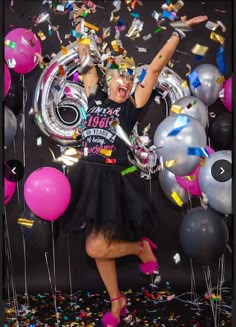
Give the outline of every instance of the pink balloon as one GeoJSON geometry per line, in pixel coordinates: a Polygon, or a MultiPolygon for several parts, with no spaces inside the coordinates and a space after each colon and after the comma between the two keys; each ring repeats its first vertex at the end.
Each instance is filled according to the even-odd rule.
{"type": "Polygon", "coordinates": [[[24,28],[17,28],[12,30],[6,35],[5,40],[5,61],[11,60],[15,60],[16,64],[12,69],[16,72],[21,74],[25,74],[29,72],[36,67],[38,63],[36,53],[39,53],[41,56],[42,50],[41,44],[39,39],[31,30],[24,28]]]}
{"type": "Polygon", "coordinates": [[[4,95],[5,97],[8,93],[11,85],[11,75],[7,65],[5,63],[4,65],[4,95]]]}
{"type": "Polygon", "coordinates": [[[4,179],[4,204],[6,204],[10,201],[14,194],[16,187],[16,182],[14,182],[8,181],[5,177],[4,179]]]}
{"type": "Polygon", "coordinates": [[[232,76],[225,81],[223,86],[224,94],[223,99],[222,101],[226,109],[230,112],[232,112],[232,76]]]}
{"type": "MultiPolygon", "coordinates": [[[[199,165],[193,170],[194,171],[187,176],[191,176],[191,178],[187,179],[186,176],[183,176],[175,175],[176,180],[181,187],[186,191],[187,191],[192,195],[199,197],[202,195],[200,187],[198,180],[199,173],[200,169],[200,165],[199,165]]],[[[213,149],[208,146],[206,146],[207,151],[209,155],[215,152],[213,149]]]]}
{"type": "Polygon", "coordinates": [[[25,183],[24,188],[24,194],[25,200],[28,206],[33,213],[39,217],[45,220],[49,221],[53,221],[57,219],[64,213],[68,206],[70,202],[71,196],[71,187],[69,182],[66,176],[61,172],[55,168],[51,167],[43,167],[38,169],[29,175],[25,183]]]}

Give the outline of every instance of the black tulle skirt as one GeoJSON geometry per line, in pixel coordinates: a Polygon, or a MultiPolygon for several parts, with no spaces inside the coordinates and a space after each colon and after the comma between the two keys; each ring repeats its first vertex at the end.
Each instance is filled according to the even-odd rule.
{"type": "Polygon", "coordinates": [[[102,164],[84,160],[80,160],[79,164],[72,170],[69,176],[69,180],[72,188],[72,196],[70,205],[64,216],[64,226],[67,231],[83,231],[85,236],[93,232],[103,232],[107,238],[135,241],[139,239],[143,236],[151,237],[157,222],[157,218],[154,213],[148,190],[148,181],[142,179],[138,171],[126,174],[122,176],[121,172],[128,167],[109,164],[102,164]]]}

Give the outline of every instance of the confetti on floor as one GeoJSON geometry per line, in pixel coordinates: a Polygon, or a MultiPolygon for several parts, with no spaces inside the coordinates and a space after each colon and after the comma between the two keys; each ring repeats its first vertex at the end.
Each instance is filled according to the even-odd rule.
{"type": "MultiPolygon", "coordinates": [[[[5,327],[15,326],[22,326],[35,327],[42,326],[46,327],[57,326],[66,327],[81,326],[86,327],[101,326],[101,319],[104,311],[110,310],[110,303],[106,292],[95,293],[78,291],[72,295],[64,294],[58,290],[55,297],[48,293],[25,296],[18,296],[16,300],[9,303],[5,301],[5,327]],[[17,318],[15,307],[19,308],[17,318]]],[[[205,295],[199,296],[193,303],[193,296],[190,292],[178,295],[174,294],[168,285],[165,289],[159,290],[152,287],[147,288],[143,288],[138,291],[134,291],[130,289],[124,292],[128,300],[127,304],[128,312],[127,316],[120,324],[120,326],[149,327],[170,327],[174,326],[189,327],[209,327],[214,326],[212,310],[209,300],[205,295]]],[[[232,326],[231,318],[231,290],[223,287],[222,291],[220,307],[220,313],[217,326],[222,327],[227,327],[232,326]]]]}

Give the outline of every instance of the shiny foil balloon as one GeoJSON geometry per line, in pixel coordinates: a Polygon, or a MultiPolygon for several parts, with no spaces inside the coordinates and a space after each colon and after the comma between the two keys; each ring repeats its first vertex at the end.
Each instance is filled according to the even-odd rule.
{"type": "Polygon", "coordinates": [[[180,230],[180,241],[183,249],[186,254],[195,262],[202,265],[207,265],[216,264],[218,260],[224,252],[226,248],[226,244],[228,240],[228,230],[222,215],[208,207],[206,210],[202,207],[196,207],[188,212],[184,217],[181,223],[180,230]]]}
{"type": "Polygon", "coordinates": [[[166,118],[160,123],[155,132],[154,137],[154,144],[157,148],[157,153],[158,157],[162,159],[165,167],[170,170],[174,174],[182,176],[187,175],[193,171],[200,161],[200,157],[197,155],[188,155],[189,147],[195,147],[197,148],[206,146],[206,134],[204,129],[200,123],[196,119],[186,115],[178,115],[176,116],[170,116],[166,118]],[[189,121],[184,128],[179,130],[178,134],[171,136],[167,136],[178,128],[175,127],[175,125],[179,116],[181,116],[181,118],[185,118],[189,121]]]}
{"type": "MultiPolygon", "coordinates": [[[[172,105],[173,104],[179,99],[186,96],[190,96],[191,94],[190,90],[188,86],[183,84],[184,80],[175,72],[171,69],[169,67],[165,66],[158,77],[157,82],[154,88],[155,89],[160,90],[161,93],[163,98],[168,100],[168,104],[172,105]]],[[[142,74],[145,74],[146,70],[147,70],[149,65],[143,65],[138,67],[137,66],[135,74],[137,78],[134,83],[131,93],[131,95],[134,91],[137,85],[139,79],[142,74]]]]}
{"type": "MultiPolygon", "coordinates": [[[[35,91],[33,104],[34,110],[35,122],[41,132],[57,144],[70,146],[79,144],[80,127],[82,120],[86,118],[87,104],[87,99],[84,90],[82,80],[82,76],[79,72],[81,68],[84,69],[87,67],[81,67],[76,60],[77,58],[77,53],[76,49],[77,45],[76,41],[66,47],[67,51],[66,54],[60,51],[43,72],[37,84],[35,91]]],[[[95,43],[93,39],[90,45],[93,59],[94,63],[101,63],[101,58],[95,43]]]]}
{"type": "Polygon", "coordinates": [[[186,203],[188,202],[189,198],[188,194],[178,183],[175,178],[175,175],[168,170],[169,169],[164,168],[164,169],[159,171],[159,182],[162,190],[166,197],[173,203],[181,207],[186,203]]]}
{"type": "Polygon", "coordinates": [[[177,100],[171,108],[169,114],[171,116],[175,116],[178,114],[185,114],[190,116],[198,120],[201,125],[202,125],[204,129],[207,127],[208,121],[208,107],[198,98],[194,96],[187,96],[181,98],[177,100]]]}
{"type": "Polygon", "coordinates": [[[5,105],[4,112],[4,143],[5,147],[8,147],[12,143],[14,138],[16,134],[17,128],[17,121],[16,117],[12,111],[7,107],[5,105]]]}
{"type": "Polygon", "coordinates": [[[199,178],[199,183],[201,190],[206,196],[208,200],[208,205],[212,208],[221,213],[226,215],[232,213],[232,151],[221,150],[223,151],[218,151],[212,154],[206,158],[204,166],[200,167],[199,178]]]}
{"type": "Polygon", "coordinates": [[[219,93],[223,86],[223,81],[222,76],[217,67],[211,64],[202,64],[195,68],[194,71],[190,74],[196,74],[196,76],[192,82],[190,81],[189,83],[192,95],[196,96],[196,97],[201,99],[205,105],[209,106],[216,102],[216,101],[219,97],[219,93]],[[194,86],[199,85],[196,87],[194,86]]]}

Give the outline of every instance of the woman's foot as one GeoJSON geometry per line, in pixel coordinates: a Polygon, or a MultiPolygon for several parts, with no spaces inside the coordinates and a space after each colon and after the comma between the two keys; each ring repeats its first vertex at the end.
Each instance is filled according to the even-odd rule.
{"type": "Polygon", "coordinates": [[[124,295],[120,295],[119,297],[111,299],[112,306],[111,311],[112,312],[106,312],[103,317],[102,320],[103,325],[106,327],[115,327],[119,325],[120,321],[120,316],[126,316],[126,311],[127,313],[126,307],[126,303],[127,301],[125,296],[124,295]]]}
{"type": "Polygon", "coordinates": [[[143,263],[140,266],[140,271],[148,275],[153,273],[154,271],[158,269],[158,265],[156,256],[154,255],[153,250],[157,248],[156,244],[153,243],[150,239],[146,238],[142,238],[140,241],[140,246],[141,248],[139,253],[138,254],[138,255],[140,259],[143,263]]]}

